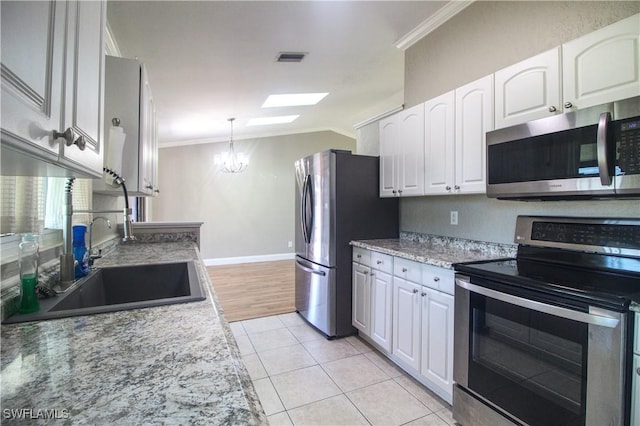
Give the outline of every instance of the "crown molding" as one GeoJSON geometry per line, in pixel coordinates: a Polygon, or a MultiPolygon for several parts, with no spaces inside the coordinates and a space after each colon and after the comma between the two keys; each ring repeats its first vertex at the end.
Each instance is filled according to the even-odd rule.
{"type": "Polygon", "coordinates": [[[108,20],[105,27],[105,46],[106,54],[112,56],[122,57],[122,55],[116,40],[110,27],[108,20]]]}
{"type": "Polygon", "coordinates": [[[404,105],[400,105],[391,109],[375,115],[365,120],[355,124],[353,126],[356,130],[360,128],[382,119],[403,110],[404,105]]]}
{"type": "Polygon", "coordinates": [[[474,2],[476,0],[452,0],[423,22],[396,42],[395,45],[398,49],[405,50],[433,31],[474,2]]]}

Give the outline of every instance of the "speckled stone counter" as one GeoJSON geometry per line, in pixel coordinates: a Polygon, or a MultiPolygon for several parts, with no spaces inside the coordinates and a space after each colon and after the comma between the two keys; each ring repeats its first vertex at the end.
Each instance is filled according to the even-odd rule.
{"type": "Polygon", "coordinates": [[[32,424],[167,424],[244,425],[267,424],[266,417],[244,366],[228,325],[224,319],[196,245],[192,242],[165,242],[159,243],[118,245],[113,251],[97,261],[96,266],[127,265],[196,259],[200,278],[208,298],[204,301],[88,316],[2,326],[1,337],[2,423],[14,421],[32,424]],[[55,416],[57,420],[45,420],[45,416],[55,416]],[[16,418],[27,415],[27,420],[16,418]]]}
{"type": "Polygon", "coordinates": [[[399,239],[381,239],[352,241],[350,245],[399,257],[444,268],[452,269],[454,263],[501,258],[514,257],[516,253],[516,245],[510,245],[430,235],[405,232],[401,232],[399,239]]]}

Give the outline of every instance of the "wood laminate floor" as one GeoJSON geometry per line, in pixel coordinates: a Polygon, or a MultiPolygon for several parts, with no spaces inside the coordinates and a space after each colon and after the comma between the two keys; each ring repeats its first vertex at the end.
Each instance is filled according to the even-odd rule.
{"type": "Polygon", "coordinates": [[[293,259],[283,261],[263,262],[229,265],[209,266],[207,269],[227,321],[232,322],[287,313],[295,311],[294,294],[294,272],[295,268],[293,259]]]}

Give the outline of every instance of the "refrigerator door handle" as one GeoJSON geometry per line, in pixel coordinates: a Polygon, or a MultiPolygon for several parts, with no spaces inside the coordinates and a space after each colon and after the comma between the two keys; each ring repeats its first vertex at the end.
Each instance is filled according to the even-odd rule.
{"type": "Polygon", "coordinates": [[[304,179],[302,192],[301,213],[301,219],[302,231],[304,240],[307,244],[311,243],[311,236],[313,221],[313,193],[311,183],[311,175],[306,175],[304,179]],[[311,215],[307,217],[307,207],[309,204],[311,207],[311,215]]]}
{"type": "Polygon", "coordinates": [[[307,190],[307,186],[309,175],[305,175],[303,182],[302,188],[301,201],[301,221],[300,226],[301,224],[303,238],[306,243],[308,243],[307,231],[306,216],[306,205],[307,195],[306,197],[307,190]]]}
{"type": "Polygon", "coordinates": [[[298,260],[296,260],[297,265],[302,269],[307,272],[318,275],[323,276],[327,275],[326,274],[324,271],[321,271],[315,270],[305,265],[298,260]]]}

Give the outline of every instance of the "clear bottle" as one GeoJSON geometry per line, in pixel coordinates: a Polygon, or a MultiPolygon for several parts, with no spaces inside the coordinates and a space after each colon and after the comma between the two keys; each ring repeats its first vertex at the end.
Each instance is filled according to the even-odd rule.
{"type": "Polygon", "coordinates": [[[20,294],[19,313],[31,313],[39,310],[39,303],[35,288],[38,281],[38,274],[39,252],[38,235],[31,234],[27,233],[22,236],[22,241],[19,245],[19,255],[20,287],[20,294]]]}

